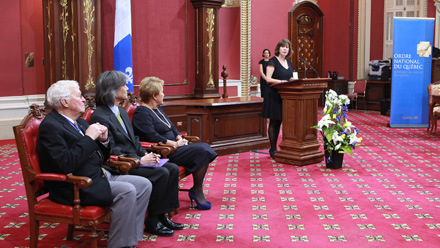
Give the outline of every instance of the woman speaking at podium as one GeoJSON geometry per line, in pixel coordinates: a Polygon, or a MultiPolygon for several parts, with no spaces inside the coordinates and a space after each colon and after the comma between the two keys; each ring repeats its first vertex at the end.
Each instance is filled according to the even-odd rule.
{"type": "MultiPolygon", "coordinates": [[[[291,42],[287,39],[282,39],[277,43],[275,50],[275,56],[270,59],[266,71],[266,82],[270,85],[286,82],[293,79],[293,67],[292,62],[288,59],[292,54],[291,42]]],[[[264,95],[262,115],[263,118],[269,118],[270,120],[268,131],[269,138],[271,147],[269,151],[271,158],[274,159],[277,151],[277,144],[280,128],[282,121],[282,99],[278,92],[278,90],[269,86],[264,95]]]]}

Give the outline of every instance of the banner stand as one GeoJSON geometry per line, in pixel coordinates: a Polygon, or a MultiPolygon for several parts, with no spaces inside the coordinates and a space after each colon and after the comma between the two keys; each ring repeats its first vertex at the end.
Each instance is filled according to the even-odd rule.
{"type": "Polygon", "coordinates": [[[391,99],[390,122],[388,126],[392,128],[428,128],[429,116],[428,95],[427,88],[431,81],[432,47],[434,31],[434,18],[407,18],[395,17],[394,21],[393,38],[393,52],[391,90],[391,99]]]}

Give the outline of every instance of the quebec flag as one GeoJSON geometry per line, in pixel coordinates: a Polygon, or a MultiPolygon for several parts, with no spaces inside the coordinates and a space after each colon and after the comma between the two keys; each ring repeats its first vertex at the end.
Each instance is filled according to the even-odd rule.
{"type": "Polygon", "coordinates": [[[133,68],[132,49],[132,45],[131,12],[131,0],[116,0],[115,23],[114,46],[114,70],[120,71],[126,73],[128,77],[128,81],[126,85],[128,87],[128,91],[134,92],[133,87],[133,68]]]}

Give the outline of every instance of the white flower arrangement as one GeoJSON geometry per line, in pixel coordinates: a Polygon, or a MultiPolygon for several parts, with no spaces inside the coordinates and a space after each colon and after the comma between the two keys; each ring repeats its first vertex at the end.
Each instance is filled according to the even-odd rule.
{"type": "Polygon", "coordinates": [[[352,155],[354,149],[362,141],[362,137],[357,137],[359,130],[347,120],[348,105],[350,104],[350,99],[345,95],[339,95],[333,90],[326,91],[326,97],[325,106],[323,110],[323,116],[316,126],[311,127],[320,131],[324,140],[324,146],[326,150],[330,155],[328,163],[332,161],[330,159],[332,152],[345,153],[352,155]]]}

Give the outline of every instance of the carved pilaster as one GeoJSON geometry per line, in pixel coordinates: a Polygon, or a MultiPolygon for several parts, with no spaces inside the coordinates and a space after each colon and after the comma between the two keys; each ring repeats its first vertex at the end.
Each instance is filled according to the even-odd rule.
{"type": "MultiPolygon", "coordinates": [[[[438,34],[440,31],[440,23],[439,25],[440,19],[440,0],[434,0],[434,6],[436,7],[435,24],[435,34],[438,34]]],[[[440,41],[437,37],[439,36],[437,35],[434,39],[434,43],[435,47],[440,47],[440,41]]]]}
{"type": "Polygon", "coordinates": [[[251,0],[242,0],[241,5],[240,13],[241,19],[241,63],[240,78],[242,82],[242,96],[250,96],[250,87],[251,81],[250,83],[251,73],[251,38],[251,0]]]}
{"type": "Polygon", "coordinates": [[[95,82],[102,71],[101,38],[101,0],[43,0],[44,19],[45,57],[46,89],[52,84],[59,80],[75,80],[79,82],[81,87],[81,91],[86,94],[94,93],[95,89],[95,82]]]}
{"type": "Polygon", "coordinates": [[[195,10],[195,39],[196,61],[196,73],[194,93],[195,97],[200,98],[220,97],[218,86],[219,76],[218,45],[218,11],[225,0],[190,0],[195,10]]]}
{"type": "Polygon", "coordinates": [[[440,12],[440,0],[433,0],[434,2],[434,6],[436,7],[436,11],[439,12],[440,12]]]}

